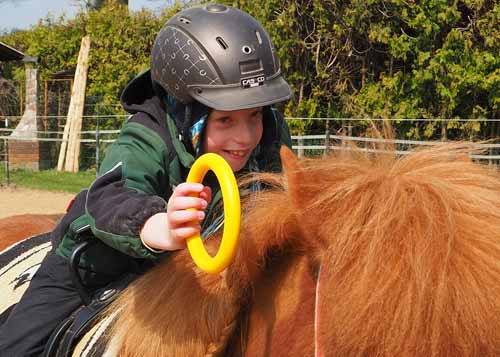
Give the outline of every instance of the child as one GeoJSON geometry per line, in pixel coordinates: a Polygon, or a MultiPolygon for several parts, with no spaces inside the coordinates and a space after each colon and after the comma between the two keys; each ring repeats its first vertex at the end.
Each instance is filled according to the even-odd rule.
{"type": "Polygon", "coordinates": [[[41,354],[48,338],[57,325],[83,304],[81,298],[72,282],[68,267],[68,259],[79,242],[90,240],[97,242],[83,253],[80,263],[80,276],[88,289],[93,290],[102,287],[129,272],[147,267],[170,251],[185,248],[185,238],[201,231],[204,238],[215,231],[223,224],[223,216],[214,208],[221,199],[217,181],[207,177],[207,184],[183,183],[196,157],[205,152],[213,152],[223,156],[236,174],[263,170],[274,171],[281,169],[278,151],[281,144],[292,145],[288,130],[282,117],[270,105],[290,99],[291,89],[281,76],[276,52],[265,29],[247,13],[228,6],[212,4],[183,10],[167,22],[156,38],[151,56],[151,68],[131,81],[122,94],[121,101],[124,108],[132,114],[123,127],[118,138],[107,152],[98,177],[88,189],[79,193],[67,213],[52,233],[55,250],[46,257],[24,296],[0,329],[0,356],[19,356],[41,354]]]}

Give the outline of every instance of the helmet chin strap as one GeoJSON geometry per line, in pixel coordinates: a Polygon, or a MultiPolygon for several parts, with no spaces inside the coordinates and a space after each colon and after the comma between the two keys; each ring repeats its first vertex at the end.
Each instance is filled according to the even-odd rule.
{"type": "Polygon", "coordinates": [[[192,103],[187,103],[189,104],[185,104],[185,108],[183,125],[182,130],[182,140],[184,144],[189,151],[194,152],[194,148],[192,146],[189,130],[191,126],[192,118],[192,103]]]}

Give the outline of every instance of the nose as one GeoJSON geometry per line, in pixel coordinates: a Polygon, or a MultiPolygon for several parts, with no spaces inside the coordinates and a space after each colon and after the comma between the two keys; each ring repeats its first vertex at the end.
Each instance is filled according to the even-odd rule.
{"type": "Polygon", "coordinates": [[[243,146],[249,146],[253,144],[255,140],[257,133],[257,128],[248,120],[240,120],[237,127],[237,131],[234,136],[236,142],[243,146]]]}

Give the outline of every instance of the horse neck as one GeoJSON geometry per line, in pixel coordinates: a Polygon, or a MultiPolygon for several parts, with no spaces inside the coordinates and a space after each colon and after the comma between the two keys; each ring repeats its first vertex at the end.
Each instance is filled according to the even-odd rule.
{"type": "Polygon", "coordinates": [[[254,287],[253,301],[248,316],[248,321],[246,345],[242,348],[248,356],[277,356],[287,354],[293,356],[311,356],[314,352],[314,338],[315,274],[310,257],[301,254],[291,253],[285,256],[280,256],[270,262],[268,270],[254,287]]]}
{"type": "Polygon", "coordinates": [[[270,252],[289,250],[303,250],[303,243],[300,239],[300,233],[293,208],[286,192],[280,191],[262,193],[247,204],[247,208],[244,212],[240,236],[240,242],[236,257],[232,265],[228,270],[232,284],[238,283],[243,289],[254,284],[260,277],[266,267],[266,261],[270,252]]]}

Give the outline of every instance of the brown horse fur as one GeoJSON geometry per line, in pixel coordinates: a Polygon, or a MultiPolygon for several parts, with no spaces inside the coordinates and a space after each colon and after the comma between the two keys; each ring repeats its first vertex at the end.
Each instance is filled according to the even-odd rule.
{"type": "MultiPolygon", "coordinates": [[[[245,218],[242,223],[239,246],[235,260],[224,276],[206,274],[195,267],[187,251],[177,252],[127,289],[111,308],[110,313],[119,312],[119,316],[111,335],[118,336],[122,345],[119,356],[201,356],[218,354],[224,349],[225,343],[235,326],[235,319],[241,305],[247,303],[251,282],[258,280],[264,266],[266,253],[274,248],[279,249],[290,243],[294,236],[293,210],[280,191],[267,193],[258,199],[260,205],[271,207],[267,216],[259,216],[252,208],[243,214],[245,218]],[[255,239],[245,239],[258,233],[255,239]],[[260,222],[258,231],[255,224],[256,220],[260,222]]],[[[209,252],[213,253],[219,243],[214,240],[205,242],[209,252]]],[[[247,207],[256,208],[252,201],[247,201],[247,207]]]]}
{"type": "MultiPolygon", "coordinates": [[[[328,158],[297,161],[291,152],[282,149],[285,176],[261,176],[277,187],[257,195],[245,204],[238,256],[223,278],[202,273],[193,265],[186,251],[176,253],[138,281],[115,303],[112,311],[119,313],[113,333],[121,338],[121,356],[203,356],[222,351],[241,307],[251,303],[246,348],[247,355],[312,355],[314,348],[314,280],[317,269],[321,266],[319,297],[319,348],[323,356],[500,356],[500,180],[496,174],[466,159],[471,147],[459,144],[437,147],[398,158],[391,154],[367,155],[360,153],[332,155],[328,158]]],[[[212,250],[217,242],[209,242],[212,250]]]]}
{"type": "Polygon", "coordinates": [[[54,227],[61,215],[51,214],[52,215],[38,214],[22,214],[0,219],[0,251],[23,239],[49,231],[54,227]]]}

